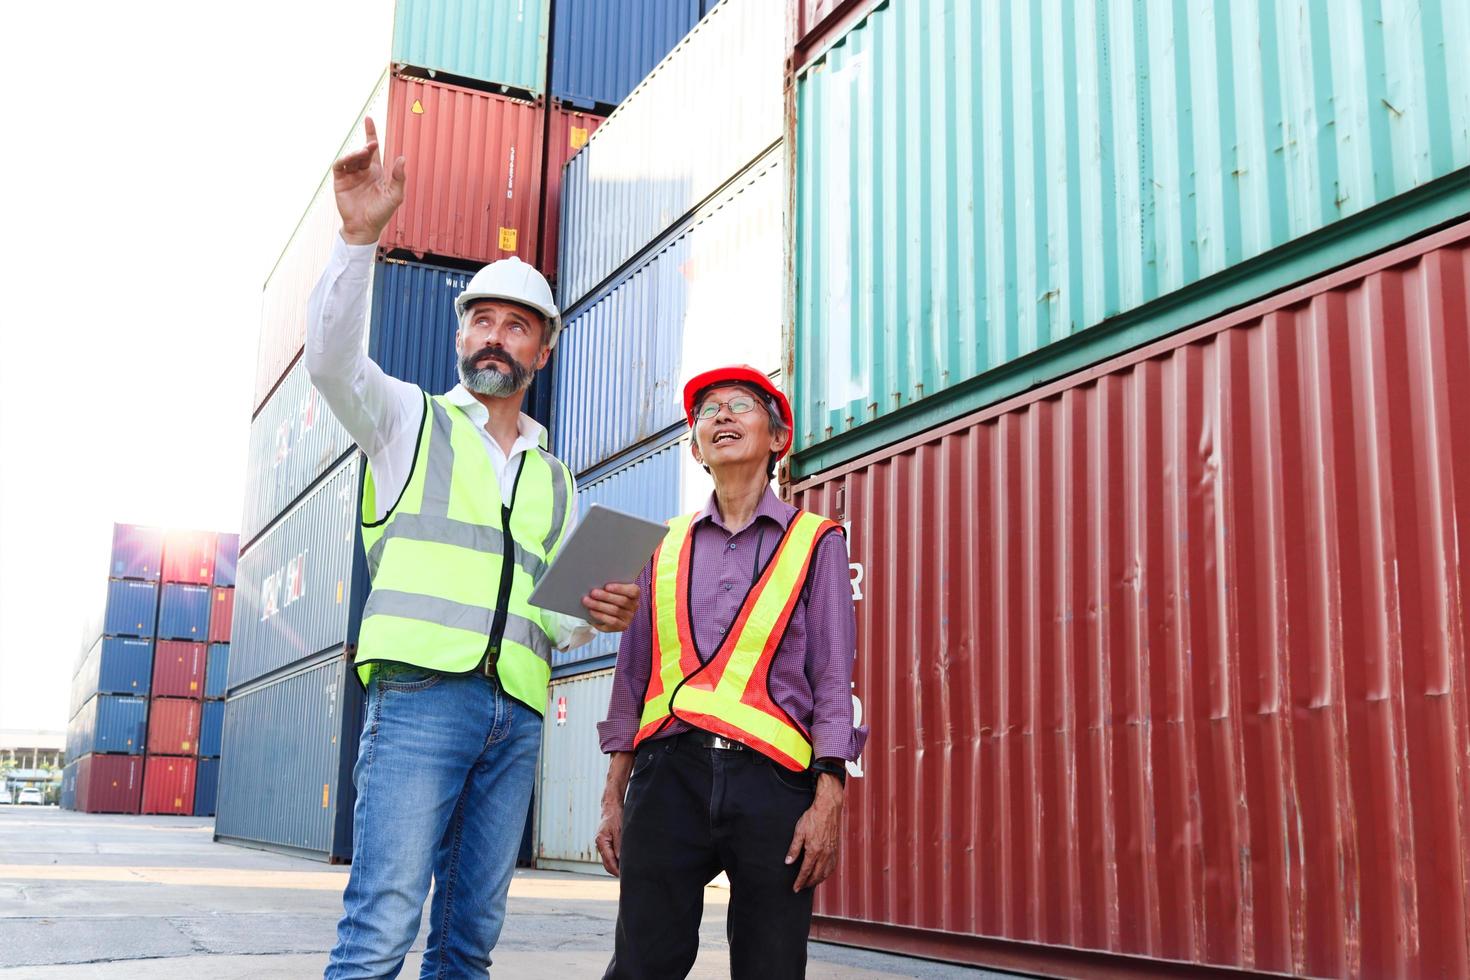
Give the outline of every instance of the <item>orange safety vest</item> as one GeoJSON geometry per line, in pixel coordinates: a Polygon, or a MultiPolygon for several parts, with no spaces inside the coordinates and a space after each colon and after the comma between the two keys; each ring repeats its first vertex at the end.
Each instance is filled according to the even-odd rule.
{"type": "Polygon", "coordinates": [[[799,511],[792,519],[773,556],[743,600],[737,616],[713,656],[702,664],[694,644],[689,605],[694,513],[671,519],[666,537],[654,555],[651,615],[653,623],[653,664],[635,746],[660,732],[674,718],[755,749],[794,772],[808,769],[813,754],[809,733],[770,698],[767,682],[770,669],[797,602],[818,543],[828,531],[842,532],[839,524],[814,514],[799,511]]]}

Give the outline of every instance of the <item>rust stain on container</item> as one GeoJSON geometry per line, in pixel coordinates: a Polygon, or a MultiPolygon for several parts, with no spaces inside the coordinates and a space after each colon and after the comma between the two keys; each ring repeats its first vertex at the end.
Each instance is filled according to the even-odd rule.
{"type": "Polygon", "coordinates": [[[1469,974],[1470,730],[1466,700],[1465,558],[1470,555],[1470,398],[1454,393],[1470,376],[1470,222],[1421,240],[821,475],[793,488],[798,505],[849,522],[859,633],[855,694],[874,733],[851,787],[841,868],[817,893],[817,930],[979,963],[997,939],[1237,969],[1338,977],[1465,976],[1469,974]]]}

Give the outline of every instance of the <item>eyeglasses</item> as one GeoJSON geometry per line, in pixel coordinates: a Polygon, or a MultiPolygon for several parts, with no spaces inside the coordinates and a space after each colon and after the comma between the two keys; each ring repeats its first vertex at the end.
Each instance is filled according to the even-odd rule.
{"type": "Polygon", "coordinates": [[[701,405],[696,414],[696,418],[700,420],[707,420],[713,418],[718,414],[721,407],[727,406],[732,414],[739,415],[745,414],[755,409],[759,402],[748,396],[738,396],[725,402],[709,401],[701,405]]]}

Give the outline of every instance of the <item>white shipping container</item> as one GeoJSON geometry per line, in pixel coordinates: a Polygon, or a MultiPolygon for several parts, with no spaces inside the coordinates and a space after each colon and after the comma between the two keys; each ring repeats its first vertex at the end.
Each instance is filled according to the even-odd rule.
{"type": "Polygon", "coordinates": [[[606,715],[613,673],[612,669],[552,682],[544,721],[537,812],[536,867],[605,875],[593,841],[600,818],[600,801],[607,770],[607,757],[601,752],[596,726],[606,715]]]}

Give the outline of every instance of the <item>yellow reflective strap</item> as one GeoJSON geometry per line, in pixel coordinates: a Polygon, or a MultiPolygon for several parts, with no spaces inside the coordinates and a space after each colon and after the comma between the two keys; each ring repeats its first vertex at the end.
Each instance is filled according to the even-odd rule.
{"type": "Polygon", "coordinates": [[[653,570],[654,616],[654,644],[652,669],[657,671],[661,687],[658,693],[648,698],[645,704],[640,727],[658,722],[668,715],[669,696],[684,678],[678,621],[679,605],[683,600],[679,593],[680,560],[696,514],[686,514],[670,519],[668,532],[657,553],[653,570]]]}

